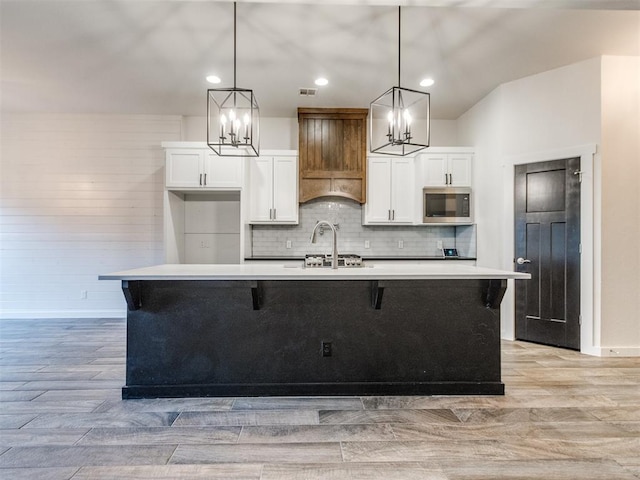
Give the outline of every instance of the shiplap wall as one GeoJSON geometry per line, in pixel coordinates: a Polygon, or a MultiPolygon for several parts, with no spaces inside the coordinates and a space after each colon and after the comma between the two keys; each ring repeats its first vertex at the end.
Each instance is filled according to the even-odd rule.
{"type": "Polygon", "coordinates": [[[1,318],[123,316],[125,306],[119,282],[98,280],[98,274],[163,263],[163,222],[164,150],[160,147],[161,141],[181,140],[181,116],[109,115],[3,115],[1,125],[0,196],[0,313],[1,318]]]}

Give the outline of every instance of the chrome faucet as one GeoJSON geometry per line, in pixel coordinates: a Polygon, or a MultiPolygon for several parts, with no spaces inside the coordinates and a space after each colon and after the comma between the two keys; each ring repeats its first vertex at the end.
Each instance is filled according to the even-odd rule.
{"type": "Polygon", "coordinates": [[[311,236],[310,243],[315,243],[315,233],[319,226],[325,225],[331,228],[333,236],[332,237],[332,269],[337,269],[338,267],[337,237],[337,233],[336,229],[333,224],[325,220],[321,220],[316,223],[313,229],[311,236]]]}

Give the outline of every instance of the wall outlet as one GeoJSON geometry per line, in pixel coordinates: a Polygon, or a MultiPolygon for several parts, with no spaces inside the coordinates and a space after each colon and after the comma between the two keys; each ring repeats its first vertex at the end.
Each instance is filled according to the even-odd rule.
{"type": "Polygon", "coordinates": [[[437,243],[437,249],[442,250],[443,248],[443,242],[440,240],[438,240],[437,243]]]}
{"type": "Polygon", "coordinates": [[[370,242],[369,240],[365,240],[364,243],[364,247],[365,249],[369,249],[370,247],[370,242]]]}
{"type": "Polygon", "coordinates": [[[292,247],[292,242],[291,240],[287,240],[286,243],[286,247],[287,249],[291,249],[292,247]]]}
{"type": "Polygon", "coordinates": [[[87,290],[81,290],[80,295],[80,299],[87,299],[87,290]]]}
{"type": "Polygon", "coordinates": [[[332,346],[331,342],[322,342],[322,355],[323,357],[327,357],[332,356],[332,346]]]}
{"type": "Polygon", "coordinates": [[[398,243],[398,247],[399,249],[403,249],[404,248],[404,244],[403,240],[399,240],[398,243]]]}

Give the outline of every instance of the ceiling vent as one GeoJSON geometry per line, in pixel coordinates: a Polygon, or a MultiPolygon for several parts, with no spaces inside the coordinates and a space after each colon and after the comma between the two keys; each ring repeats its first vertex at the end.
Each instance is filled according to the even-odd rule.
{"type": "Polygon", "coordinates": [[[299,91],[299,95],[302,96],[311,97],[316,96],[318,89],[316,88],[300,88],[299,91]]]}

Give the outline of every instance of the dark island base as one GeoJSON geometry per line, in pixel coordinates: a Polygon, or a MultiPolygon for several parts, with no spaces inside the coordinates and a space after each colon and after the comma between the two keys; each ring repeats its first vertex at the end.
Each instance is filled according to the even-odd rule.
{"type": "Polygon", "coordinates": [[[201,397],[241,397],[264,396],[363,396],[396,395],[504,395],[504,384],[500,382],[466,383],[462,382],[388,383],[363,382],[359,383],[294,384],[263,384],[259,385],[243,384],[211,385],[145,386],[127,386],[122,388],[122,399],[148,398],[201,397]]]}
{"type": "Polygon", "coordinates": [[[506,280],[437,280],[349,281],[281,280],[274,281],[124,281],[123,287],[129,308],[127,323],[127,377],[122,398],[221,396],[446,395],[503,395],[500,366],[500,326],[499,305],[506,288],[506,280]]]}

